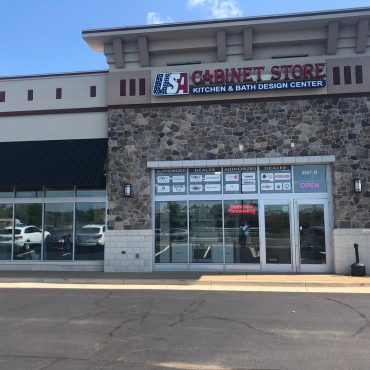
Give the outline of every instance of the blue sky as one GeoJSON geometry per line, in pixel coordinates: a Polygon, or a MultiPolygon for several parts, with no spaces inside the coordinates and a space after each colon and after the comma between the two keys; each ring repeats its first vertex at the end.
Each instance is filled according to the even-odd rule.
{"type": "Polygon", "coordinates": [[[220,0],[83,0],[0,0],[0,76],[79,71],[107,69],[104,54],[92,52],[81,36],[81,30],[88,29],[118,27],[167,22],[178,22],[229,17],[265,15],[360,7],[370,6],[370,0],[349,0],[325,1],[321,0],[299,1],[292,1],[282,0],[278,1],[220,0]]]}

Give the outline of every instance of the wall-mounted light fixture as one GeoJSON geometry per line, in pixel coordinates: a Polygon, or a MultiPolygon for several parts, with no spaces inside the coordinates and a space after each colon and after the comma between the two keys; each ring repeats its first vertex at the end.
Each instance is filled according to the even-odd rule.
{"type": "Polygon", "coordinates": [[[360,178],[356,178],[353,180],[354,184],[354,192],[357,193],[361,193],[362,189],[362,185],[361,180],[360,178]]]}
{"type": "Polygon", "coordinates": [[[124,196],[127,197],[131,197],[132,195],[132,185],[128,183],[124,184],[124,196]]]}

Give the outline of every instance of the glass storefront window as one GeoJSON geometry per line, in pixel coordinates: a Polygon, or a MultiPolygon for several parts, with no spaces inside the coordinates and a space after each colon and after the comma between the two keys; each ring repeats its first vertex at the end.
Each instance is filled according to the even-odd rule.
{"type": "Polygon", "coordinates": [[[224,220],[225,242],[225,263],[260,263],[259,227],[258,212],[258,201],[238,200],[224,201],[224,220]]]}
{"type": "Polygon", "coordinates": [[[0,191],[0,198],[12,198],[14,195],[13,188],[1,188],[0,191]]]}
{"type": "Polygon", "coordinates": [[[210,201],[201,200],[197,201],[189,201],[189,230],[191,258],[191,262],[200,263],[223,263],[223,238],[222,215],[222,206],[221,201],[210,201]]]}
{"type": "Polygon", "coordinates": [[[45,197],[74,197],[74,188],[72,187],[70,188],[46,188],[45,193],[45,197]]]}
{"type": "Polygon", "coordinates": [[[13,226],[13,204],[0,204],[0,260],[7,260],[11,259],[11,253],[13,226]]]}
{"type": "Polygon", "coordinates": [[[44,213],[44,231],[45,235],[44,252],[44,260],[72,260],[73,252],[73,203],[50,203],[45,204],[44,213]]]}
{"type": "Polygon", "coordinates": [[[17,198],[41,198],[43,197],[43,193],[42,189],[16,189],[15,196],[17,198]]]}
{"type": "MultiPolygon", "coordinates": [[[[320,271],[327,269],[332,256],[325,239],[329,231],[324,217],[329,209],[327,201],[329,197],[327,179],[331,169],[325,164],[307,164],[301,165],[272,164],[268,165],[246,166],[156,169],[153,174],[155,209],[155,263],[180,263],[189,264],[189,268],[200,269],[191,264],[225,264],[224,268],[232,270],[248,268],[255,270],[260,265],[261,270],[303,270],[306,265],[322,265],[320,271]],[[308,198],[309,193],[318,193],[313,200],[308,198]],[[181,213],[181,226],[177,225],[181,213]],[[254,264],[248,267],[238,264],[254,264]],[[184,235],[179,240],[179,234],[184,235]]],[[[217,266],[206,266],[203,268],[217,268],[217,266]]]]}
{"type": "Polygon", "coordinates": [[[74,201],[75,187],[65,188],[46,188],[48,198],[46,202],[44,199],[35,199],[32,203],[21,198],[43,198],[43,189],[5,187],[0,189],[0,197],[5,199],[0,204],[0,260],[57,260],[62,261],[83,260],[104,260],[105,229],[106,217],[105,202],[92,202],[90,198],[95,197],[104,200],[106,196],[106,189],[81,188],[77,190],[76,195],[85,198],[83,203],[74,201]],[[52,195],[57,198],[64,197],[70,197],[74,199],[62,201],[51,199],[52,195]],[[87,241],[84,234],[90,234],[88,239],[95,239],[94,243],[87,241]],[[11,198],[9,203],[5,198],[11,198]]]}
{"type": "MultiPolygon", "coordinates": [[[[15,204],[15,215],[14,217],[16,221],[14,228],[13,243],[14,241],[13,255],[13,259],[18,260],[41,260],[41,248],[43,240],[42,229],[42,204],[15,204]]],[[[45,233],[44,238],[51,234],[45,233]]]]}
{"type": "Polygon", "coordinates": [[[326,251],[325,232],[324,209],[324,205],[299,205],[299,224],[300,246],[301,264],[326,264],[326,251]]]}
{"type": "Polygon", "coordinates": [[[105,224],[106,204],[102,202],[85,202],[76,203],[76,227],[75,250],[75,260],[104,260],[105,231],[105,224]]]}
{"type": "Polygon", "coordinates": [[[291,255],[290,222],[289,205],[265,205],[265,223],[266,245],[266,262],[269,264],[291,264],[291,255]]]}
{"type": "Polygon", "coordinates": [[[157,202],[155,210],[155,263],[188,263],[188,241],[187,218],[187,206],[186,202],[157,202]]]}
{"type": "Polygon", "coordinates": [[[76,192],[76,196],[79,197],[105,197],[106,195],[106,190],[104,189],[77,189],[76,192]]]}

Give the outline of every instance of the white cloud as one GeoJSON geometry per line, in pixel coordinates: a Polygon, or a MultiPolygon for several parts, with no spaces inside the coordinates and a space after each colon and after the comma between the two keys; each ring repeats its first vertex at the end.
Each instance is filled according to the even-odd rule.
{"type": "Polygon", "coordinates": [[[212,18],[229,18],[242,16],[242,11],[239,6],[236,0],[187,0],[187,4],[188,8],[203,8],[211,13],[212,18]]]}
{"type": "Polygon", "coordinates": [[[188,0],[187,3],[189,8],[194,7],[203,6],[207,1],[208,0],[188,0]]]}
{"type": "Polygon", "coordinates": [[[173,19],[168,16],[163,17],[160,13],[154,12],[148,12],[146,18],[146,23],[149,24],[154,24],[169,23],[173,22],[173,19]]]}

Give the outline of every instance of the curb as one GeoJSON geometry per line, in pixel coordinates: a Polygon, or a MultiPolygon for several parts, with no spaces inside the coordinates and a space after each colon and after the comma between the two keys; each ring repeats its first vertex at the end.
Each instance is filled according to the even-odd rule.
{"type": "Polygon", "coordinates": [[[289,281],[285,282],[279,281],[229,281],[211,280],[201,281],[189,279],[100,279],[70,278],[0,278],[0,284],[23,283],[65,284],[77,284],[100,285],[149,285],[185,286],[240,286],[287,287],[326,287],[330,288],[355,287],[370,287],[370,283],[352,282],[331,282],[309,281],[289,281]]]}

